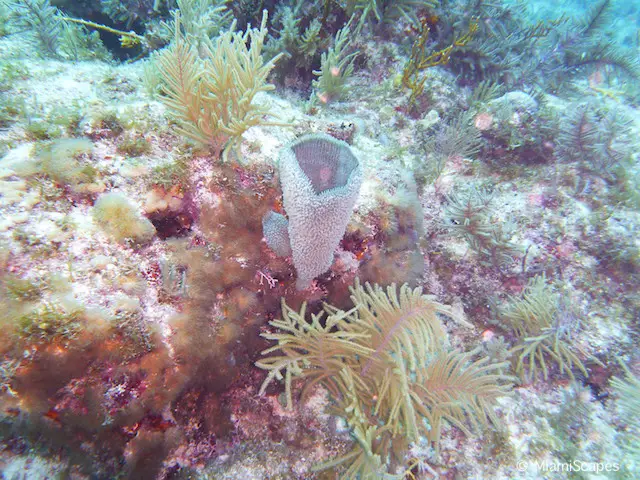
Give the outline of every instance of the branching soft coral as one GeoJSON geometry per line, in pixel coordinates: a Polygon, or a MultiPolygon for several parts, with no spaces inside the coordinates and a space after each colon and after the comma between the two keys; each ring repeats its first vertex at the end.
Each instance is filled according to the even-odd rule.
{"type": "Polygon", "coordinates": [[[396,22],[402,19],[407,19],[414,25],[418,24],[418,20],[416,16],[416,11],[433,8],[440,3],[436,0],[396,0],[392,1],[386,0],[349,0],[345,2],[345,12],[350,16],[360,13],[360,25],[372,20],[374,16],[376,22],[396,22]]]}
{"type": "Polygon", "coordinates": [[[275,68],[273,76],[277,82],[283,83],[284,79],[299,76],[306,79],[310,73],[310,66],[318,63],[320,52],[326,45],[328,39],[322,37],[322,25],[318,17],[308,21],[308,14],[301,12],[302,3],[298,3],[296,8],[280,5],[273,18],[272,30],[276,30],[273,26],[278,25],[279,29],[274,36],[270,36],[265,47],[265,53],[268,59],[282,53],[284,57],[275,68]]]}
{"type": "Polygon", "coordinates": [[[354,68],[354,62],[358,52],[346,53],[349,47],[349,39],[352,34],[350,23],[337,32],[334,44],[328,51],[322,54],[320,70],[314,70],[313,74],[319,77],[312,82],[318,98],[322,103],[327,103],[331,101],[336,100],[346,93],[346,80],[353,74],[354,68]]]}
{"type": "Polygon", "coordinates": [[[482,263],[488,265],[500,266],[511,263],[519,252],[518,246],[509,240],[509,235],[501,225],[492,221],[493,210],[491,206],[492,198],[488,193],[480,190],[471,190],[463,194],[457,193],[448,198],[449,203],[445,212],[447,220],[446,226],[453,232],[462,236],[479,256],[482,263]]]}
{"type": "Polygon", "coordinates": [[[24,29],[32,30],[38,45],[39,52],[44,55],[48,55],[54,57],[58,56],[57,50],[59,46],[61,26],[56,17],[59,14],[57,8],[51,5],[49,0],[17,0],[9,3],[9,7],[14,11],[14,21],[16,25],[24,29]]]}
{"type": "Polygon", "coordinates": [[[578,318],[567,303],[563,303],[559,295],[547,284],[545,276],[539,276],[532,279],[525,289],[521,298],[512,298],[509,304],[501,310],[501,315],[510,325],[521,341],[511,350],[515,357],[515,371],[522,379],[528,382],[536,379],[539,374],[547,381],[549,374],[549,365],[556,363],[560,373],[567,373],[573,380],[574,376],[572,369],[577,368],[587,377],[587,369],[576,352],[580,352],[572,339],[578,327],[578,318]]]}
{"type": "Polygon", "coordinates": [[[176,25],[174,41],[170,47],[158,57],[159,70],[162,76],[164,96],[162,100],[171,111],[178,125],[177,131],[196,142],[209,146],[217,156],[228,144],[234,145],[239,142],[243,133],[251,127],[258,125],[275,125],[265,121],[263,117],[269,114],[269,109],[254,103],[255,95],[259,92],[273,90],[273,85],[267,83],[267,77],[279,56],[265,63],[262,58],[261,52],[266,34],[267,14],[264,10],[260,29],[249,29],[245,32],[234,32],[235,23],[213,43],[209,41],[204,44],[204,61],[199,58],[194,47],[186,41],[180,30],[180,16],[176,15],[176,25]]]}
{"type": "Polygon", "coordinates": [[[618,112],[608,112],[600,111],[592,104],[584,103],[573,107],[571,113],[561,119],[558,126],[557,143],[558,147],[556,154],[557,159],[564,163],[577,162],[583,170],[600,176],[610,182],[615,182],[617,178],[624,174],[625,165],[629,163],[634,144],[630,126],[632,122],[618,112]]]}
{"type": "Polygon", "coordinates": [[[628,424],[629,442],[626,446],[627,451],[636,459],[636,461],[640,460],[640,440],[637,434],[640,430],[640,378],[634,375],[627,366],[620,362],[625,372],[625,378],[612,377],[611,384],[618,396],[618,404],[628,424]]]}
{"type": "Polygon", "coordinates": [[[284,380],[288,406],[292,405],[292,382],[296,379],[306,380],[303,396],[315,385],[321,384],[328,389],[336,403],[336,413],[346,418],[356,442],[351,452],[317,468],[328,468],[344,463],[349,465],[344,478],[385,478],[402,466],[408,445],[424,434],[437,448],[443,419],[468,432],[466,425],[483,426],[495,421],[491,408],[497,397],[508,394],[512,378],[499,372],[507,364],[490,364],[487,358],[471,361],[471,355],[445,350],[446,335],[439,315],[464,323],[450,307],[438,303],[419,288],[412,289],[405,285],[398,290],[394,284],[386,289],[366,283],[363,288],[357,279],[355,286],[351,288],[352,309],[345,312],[325,303],[324,311],[306,318],[306,305],[297,313],[283,302],[283,318],[269,323],[280,332],[262,334],[265,338],[279,342],[262,354],[280,353],[258,361],[255,365],[269,372],[261,388],[262,394],[274,379],[284,380]]]}

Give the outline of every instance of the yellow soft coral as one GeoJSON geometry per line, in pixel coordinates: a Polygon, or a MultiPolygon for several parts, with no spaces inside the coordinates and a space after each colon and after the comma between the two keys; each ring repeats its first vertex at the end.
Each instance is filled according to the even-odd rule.
{"type": "Polygon", "coordinates": [[[270,113],[268,108],[256,105],[253,100],[258,92],[274,90],[274,86],[267,83],[267,77],[280,55],[265,63],[262,58],[261,51],[267,31],[266,27],[267,13],[265,9],[260,29],[249,29],[245,32],[234,32],[235,23],[214,41],[205,43],[203,50],[204,59],[200,59],[194,47],[187,43],[180,30],[180,17],[176,17],[176,28],[174,40],[171,46],[158,57],[158,64],[163,83],[164,96],[162,100],[171,111],[178,126],[178,132],[195,141],[209,146],[217,156],[228,144],[237,144],[245,131],[256,125],[277,125],[266,121],[262,118],[270,113]]]}
{"type": "Polygon", "coordinates": [[[452,51],[457,47],[466,46],[478,30],[478,24],[477,19],[473,18],[470,24],[467,33],[455,39],[452,44],[445,48],[427,55],[425,51],[426,45],[430,30],[429,22],[426,20],[422,22],[422,28],[419,36],[413,44],[412,49],[411,56],[403,71],[402,82],[405,87],[410,88],[412,92],[408,103],[413,106],[418,95],[422,94],[425,78],[419,79],[419,73],[427,68],[440,65],[445,65],[449,62],[452,51]]]}

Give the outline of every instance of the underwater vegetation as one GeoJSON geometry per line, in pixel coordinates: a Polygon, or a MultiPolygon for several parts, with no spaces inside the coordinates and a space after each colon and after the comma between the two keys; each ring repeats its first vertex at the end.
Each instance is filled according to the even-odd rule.
{"type": "Polygon", "coordinates": [[[640,379],[632,373],[626,365],[622,364],[623,369],[625,374],[625,378],[616,377],[612,377],[611,384],[617,393],[620,399],[620,406],[623,413],[629,424],[627,433],[629,437],[629,443],[626,447],[631,455],[637,457],[640,447],[637,434],[640,425],[638,422],[638,413],[640,413],[640,404],[638,401],[638,394],[640,391],[640,379]]]}
{"type": "Polygon", "coordinates": [[[269,58],[282,54],[274,69],[274,76],[280,84],[288,77],[307,74],[312,63],[317,63],[319,53],[326,45],[328,39],[322,38],[321,33],[322,23],[318,18],[314,18],[304,27],[307,22],[301,15],[304,4],[300,1],[294,9],[288,6],[280,5],[275,14],[272,22],[277,29],[277,33],[271,33],[265,46],[265,53],[269,58]]]}
{"type": "Polygon", "coordinates": [[[630,139],[630,121],[620,114],[614,111],[602,112],[589,103],[578,105],[572,114],[561,120],[557,140],[558,147],[556,156],[560,162],[580,162],[584,169],[591,173],[595,173],[602,176],[608,181],[615,182],[617,177],[628,162],[633,143],[630,139]]]}
{"type": "Polygon", "coordinates": [[[11,12],[7,19],[7,23],[15,28],[26,29],[33,33],[33,40],[37,43],[39,54],[58,58],[62,58],[74,61],[85,60],[91,58],[110,59],[110,54],[101,42],[97,32],[91,32],[82,26],[66,23],[60,21],[61,12],[47,0],[18,0],[14,2],[8,2],[11,12]]]}
{"type": "Polygon", "coordinates": [[[586,368],[571,342],[579,327],[577,312],[573,311],[569,301],[561,300],[546,282],[544,275],[532,278],[524,289],[521,298],[513,298],[499,313],[509,324],[521,342],[511,350],[516,358],[515,372],[525,381],[529,382],[540,374],[547,381],[549,373],[548,362],[556,362],[560,373],[566,373],[573,378],[573,368],[580,370],[584,375],[588,375],[586,368]]]}
{"type": "MultiPolygon", "coordinates": [[[[140,0],[0,0],[0,338],[0,469],[7,478],[248,479],[323,479],[540,478],[573,461],[613,467],[619,478],[637,478],[640,467],[638,401],[640,317],[639,68],[638,6],[619,1],[387,0],[310,1],[140,0]]],[[[554,472],[555,478],[585,477],[592,472],[554,472]]]]}
{"type": "Polygon", "coordinates": [[[204,46],[208,61],[201,63],[192,46],[184,41],[180,28],[180,17],[176,18],[175,37],[171,47],[157,59],[163,80],[162,89],[167,97],[161,97],[165,103],[175,114],[180,133],[212,148],[216,153],[222,151],[229,141],[233,144],[238,142],[244,132],[251,126],[269,124],[262,119],[269,111],[252,104],[253,98],[258,92],[272,90],[274,86],[266,84],[266,78],[277,61],[278,56],[264,64],[261,55],[261,50],[266,33],[267,16],[265,11],[260,28],[248,30],[244,33],[233,32],[234,26],[226,33],[218,37],[216,44],[204,46]]]}
{"type": "Polygon", "coordinates": [[[468,192],[465,197],[461,194],[455,195],[449,198],[445,215],[449,220],[448,228],[460,235],[468,241],[470,248],[476,252],[481,258],[480,262],[486,262],[491,265],[498,266],[511,262],[520,252],[517,246],[510,242],[501,225],[491,220],[491,198],[488,193],[477,190],[468,192]]]}
{"type": "Polygon", "coordinates": [[[282,302],[283,319],[269,322],[277,332],[261,334],[267,339],[278,341],[277,345],[264,351],[263,355],[279,352],[255,363],[269,372],[260,390],[262,394],[274,379],[285,381],[287,407],[292,405],[292,383],[299,378],[306,382],[302,395],[318,383],[327,388],[336,403],[336,413],[345,417],[356,441],[352,451],[317,468],[322,469],[345,463],[349,464],[343,478],[379,478],[393,472],[402,461],[410,443],[418,441],[420,435],[425,435],[438,451],[441,423],[445,419],[467,432],[467,423],[476,427],[498,421],[492,414],[491,405],[497,398],[508,393],[511,377],[498,373],[503,364],[488,364],[488,358],[470,361],[471,355],[443,349],[446,337],[439,315],[456,320],[452,309],[422,294],[421,288],[412,289],[405,285],[398,290],[395,283],[386,289],[368,284],[363,287],[357,282],[350,290],[353,308],[345,312],[325,303],[323,312],[306,319],[306,303],[298,313],[282,302]]]}
{"type": "Polygon", "coordinates": [[[326,52],[322,53],[320,70],[314,70],[313,74],[319,77],[311,83],[316,90],[317,97],[321,103],[327,103],[333,100],[336,100],[346,91],[345,80],[353,74],[354,67],[353,65],[358,52],[346,53],[348,38],[351,33],[351,26],[348,24],[336,33],[334,45],[326,52]]]}

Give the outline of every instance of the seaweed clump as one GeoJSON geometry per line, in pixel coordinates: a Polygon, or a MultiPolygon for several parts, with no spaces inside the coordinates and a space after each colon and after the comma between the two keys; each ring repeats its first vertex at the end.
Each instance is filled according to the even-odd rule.
{"type": "Polygon", "coordinates": [[[181,313],[169,320],[173,333],[170,341],[178,362],[191,373],[195,384],[206,390],[222,391],[241,374],[252,347],[257,351],[260,347],[252,344],[259,340],[257,330],[266,315],[277,307],[277,297],[271,295],[276,292],[284,294],[286,283],[291,276],[291,268],[283,259],[267,258],[265,245],[261,240],[263,235],[261,219],[272,204],[275,194],[270,184],[272,171],[261,168],[241,170],[226,164],[218,167],[210,185],[211,192],[217,194],[220,201],[203,209],[200,218],[200,234],[169,243],[172,254],[150,274],[161,283],[162,302],[172,302],[181,296],[185,297],[181,313]],[[262,283],[266,277],[272,284],[262,283]]]}
{"type": "Polygon", "coordinates": [[[163,419],[163,413],[182,387],[181,376],[177,375],[167,351],[151,327],[132,311],[126,313],[117,306],[115,316],[106,310],[87,307],[75,301],[69,293],[70,284],[55,278],[23,278],[3,273],[13,260],[0,258],[0,326],[3,332],[0,342],[0,389],[3,405],[0,427],[5,445],[9,449],[29,447],[56,456],[62,444],[71,469],[77,466],[83,473],[106,478],[116,478],[125,470],[131,478],[154,478],[166,453],[159,450],[175,443],[177,429],[172,421],[163,419]],[[150,435],[156,437],[152,448],[141,439],[150,435]],[[86,448],[89,440],[95,441],[96,448],[86,448]]]}
{"type": "Polygon", "coordinates": [[[97,32],[90,33],[83,25],[64,23],[60,19],[67,19],[57,7],[51,5],[50,0],[14,0],[8,3],[12,14],[9,20],[17,27],[31,32],[34,42],[38,48],[38,53],[45,56],[68,59],[74,61],[96,58],[104,60],[109,60],[110,56],[100,39],[97,32]]]}
{"type": "Polygon", "coordinates": [[[487,357],[472,361],[473,352],[463,353],[445,350],[446,334],[439,315],[463,322],[450,307],[435,302],[432,297],[423,294],[420,288],[412,289],[405,285],[398,290],[394,284],[386,289],[368,284],[363,287],[358,280],[350,290],[353,308],[345,312],[325,303],[323,311],[306,319],[306,302],[298,313],[282,302],[282,318],[269,323],[280,331],[261,335],[279,343],[264,351],[264,355],[277,353],[257,362],[257,366],[268,371],[261,393],[276,379],[284,381],[287,407],[293,403],[292,384],[297,379],[305,380],[303,398],[319,383],[328,390],[336,404],[335,413],[346,418],[355,441],[353,449],[343,456],[318,466],[318,470],[348,464],[344,478],[382,478],[395,473],[404,463],[404,456],[410,443],[418,441],[421,435],[427,437],[437,452],[443,421],[449,422],[469,434],[468,424],[475,428],[497,422],[493,410],[496,399],[509,393],[512,378],[499,372],[509,363],[491,364],[487,357]]]}
{"type": "MultiPolygon", "coordinates": [[[[433,14],[422,15],[422,24],[412,49],[411,60],[405,70],[405,79],[411,80],[411,76],[407,77],[407,72],[414,77],[415,66],[445,66],[459,76],[460,81],[466,84],[476,84],[483,80],[504,81],[520,79],[521,73],[515,68],[522,63],[521,58],[524,51],[531,51],[537,37],[521,26],[525,23],[524,10],[521,5],[507,5],[503,2],[488,2],[480,0],[469,2],[442,2],[433,14]]],[[[423,85],[417,82],[417,95],[423,85]]]]}
{"type": "Polygon", "coordinates": [[[54,56],[58,56],[58,52],[61,30],[61,26],[57,19],[58,9],[50,4],[49,0],[17,0],[10,5],[14,8],[16,22],[17,26],[26,29],[32,30],[40,51],[46,55],[54,56]]]}
{"type": "Polygon", "coordinates": [[[35,168],[57,184],[70,188],[75,193],[91,193],[99,191],[105,187],[97,179],[98,173],[93,164],[88,161],[93,151],[93,143],[85,138],[76,138],[72,139],[60,139],[39,145],[35,149],[35,168]]]}
{"type": "Polygon", "coordinates": [[[350,24],[346,24],[336,35],[334,45],[322,54],[320,70],[314,70],[313,72],[318,78],[313,81],[313,86],[316,91],[316,95],[321,103],[327,103],[336,100],[346,93],[346,79],[352,75],[354,70],[354,62],[358,52],[354,52],[347,54],[349,37],[352,33],[350,24]]]}
{"type": "Polygon", "coordinates": [[[310,75],[310,68],[320,64],[320,50],[326,46],[327,39],[323,38],[321,30],[322,24],[317,18],[318,12],[313,9],[307,11],[301,10],[304,4],[300,3],[294,8],[286,6],[276,9],[273,24],[280,27],[276,35],[270,35],[265,46],[265,53],[270,57],[274,57],[281,53],[285,53],[274,69],[274,77],[281,83],[292,83],[296,76],[307,81],[310,75]]]}
{"type": "MultiPolygon", "coordinates": [[[[637,81],[640,77],[640,64],[637,59],[637,55],[630,49],[619,46],[611,40],[612,27],[614,23],[614,3],[610,0],[602,0],[592,5],[586,13],[580,18],[568,23],[567,28],[547,47],[550,53],[540,59],[535,68],[540,72],[558,88],[575,75],[586,71],[591,73],[595,72],[602,76],[603,66],[609,66],[617,73],[637,81]]],[[[599,89],[598,85],[591,81],[591,88],[599,89]]]]}
{"type": "Polygon", "coordinates": [[[420,151],[427,158],[415,168],[419,185],[422,189],[426,184],[437,181],[449,162],[462,158],[473,158],[482,148],[482,138],[480,130],[473,124],[471,114],[474,112],[464,112],[446,121],[440,122],[438,127],[426,129],[416,129],[417,139],[420,151]]]}

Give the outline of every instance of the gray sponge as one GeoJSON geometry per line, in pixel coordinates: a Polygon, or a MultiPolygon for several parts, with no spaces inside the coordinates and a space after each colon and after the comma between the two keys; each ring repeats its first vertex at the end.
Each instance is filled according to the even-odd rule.
{"type": "Polygon", "coordinates": [[[281,214],[269,210],[264,216],[262,222],[263,228],[263,232],[267,245],[279,256],[287,256],[291,254],[291,250],[288,229],[288,219],[281,214]]]}
{"type": "MultiPolygon", "coordinates": [[[[284,202],[284,208],[289,219],[288,230],[294,265],[298,274],[296,286],[300,290],[308,287],[314,278],[328,270],[333,261],[333,254],[343,236],[359,193],[362,180],[361,166],[347,144],[327,135],[308,135],[300,138],[281,150],[279,158],[279,170],[284,202]]],[[[270,239],[269,228],[264,228],[268,243],[281,245],[281,241],[270,239]]],[[[273,217],[268,218],[268,213],[263,224],[267,227],[276,223],[273,217]]],[[[281,219],[276,222],[282,226],[281,219]]]]}

